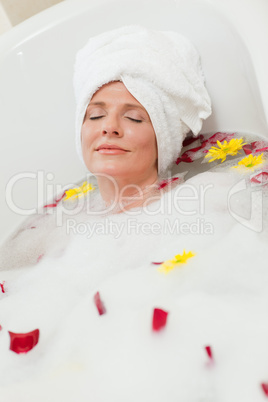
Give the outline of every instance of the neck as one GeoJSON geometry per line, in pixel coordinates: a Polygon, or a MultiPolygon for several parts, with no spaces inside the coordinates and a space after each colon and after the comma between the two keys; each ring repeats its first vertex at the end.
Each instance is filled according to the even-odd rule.
{"type": "Polygon", "coordinates": [[[142,206],[147,201],[150,196],[156,195],[158,186],[158,178],[157,173],[152,176],[145,179],[137,180],[134,182],[127,179],[118,178],[102,176],[97,176],[98,185],[102,198],[108,207],[109,206],[113,205],[115,211],[120,212],[132,208],[142,206]]]}

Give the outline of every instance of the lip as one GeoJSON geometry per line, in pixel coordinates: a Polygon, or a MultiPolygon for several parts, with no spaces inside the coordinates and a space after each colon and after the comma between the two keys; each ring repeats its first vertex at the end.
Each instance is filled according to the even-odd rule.
{"type": "Polygon", "coordinates": [[[127,153],[129,151],[122,148],[116,145],[112,144],[102,144],[96,148],[95,151],[96,151],[100,154],[105,155],[118,155],[127,153]]]}
{"type": "Polygon", "coordinates": [[[120,151],[128,152],[128,150],[126,150],[116,145],[112,144],[102,144],[96,148],[96,151],[105,150],[122,150],[120,151]]]}

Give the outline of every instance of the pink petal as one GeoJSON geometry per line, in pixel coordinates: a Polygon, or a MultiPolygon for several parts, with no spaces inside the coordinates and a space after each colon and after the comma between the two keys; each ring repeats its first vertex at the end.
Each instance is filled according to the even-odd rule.
{"type": "Polygon", "coordinates": [[[100,295],[98,291],[94,296],[94,301],[99,313],[99,315],[105,314],[106,312],[105,306],[104,305],[100,298],[100,295]]]}
{"type": "Polygon", "coordinates": [[[213,356],[211,347],[210,346],[206,346],[205,349],[209,358],[212,360],[213,360],[213,356]]]}
{"type": "Polygon", "coordinates": [[[2,326],[0,324],[0,332],[2,330],[2,326]]]}
{"type": "Polygon", "coordinates": [[[167,320],[168,312],[158,308],[154,308],[153,314],[152,327],[154,331],[158,331],[162,328],[165,327],[167,320]]]}
{"type": "Polygon", "coordinates": [[[14,351],[14,352],[19,354],[28,352],[38,343],[39,337],[39,329],[26,333],[15,333],[8,331],[10,336],[10,350],[14,351]]]}
{"type": "Polygon", "coordinates": [[[152,264],[156,265],[160,265],[164,262],[152,262],[152,264]]]}
{"type": "Polygon", "coordinates": [[[37,259],[37,263],[43,258],[44,254],[40,254],[42,255],[39,255],[37,259]]]}
{"type": "Polygon", "coordinates": [[[263,390],[263,391],[267,397],[268,395],[268,383],[262,383],[261,386],[263,390]]]}
{"type": "Polygon", "coordinates": [[[2,293],[6,293],[4,286],[5,281],[2,282],[4,283],[0,283],[0,285],[2,293]]]}

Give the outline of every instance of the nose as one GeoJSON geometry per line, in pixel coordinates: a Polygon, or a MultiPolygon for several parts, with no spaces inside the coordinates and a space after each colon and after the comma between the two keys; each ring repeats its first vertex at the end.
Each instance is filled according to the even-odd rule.
{"type": "Polygon", "coordinates": [[[113,114],[112,114],[108,116],[107,116],[103,119],[102,134],[105,135],[109,135],[122,136],[122,130],[119,122],[119,118],[113,114]]]}

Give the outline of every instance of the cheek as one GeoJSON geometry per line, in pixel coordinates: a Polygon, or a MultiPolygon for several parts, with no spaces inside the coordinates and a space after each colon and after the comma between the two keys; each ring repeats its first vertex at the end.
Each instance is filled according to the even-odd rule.
{"type": "Polygon", "coordinates": [[[88,128],[84,126],[82,126],[81,135],[81,143],[82,155],[83,159],[87,166],[90,171],[90,169],[89,165],[91,158],[91,151],[90,151],[94,141],[91,130],[88,130],[88,128]]]}
{"type": "Polygon", "coordinates": [[[146,137],[146,135],[142,137],[140,144],[140,146],[141,152],[145,153],[147,157],[151,158],[152,159],[156,159],[158,155],[157,149],[157,145],[156,138],[155,134],[150,132],[146,137]]]}
{"type": "Polygon", "coordinates": [[[85,125],[82,126],[81,135],[81,141],[82,151],[86,150],[86,149],[90,148],[93,143],[94,139],[94,137],[91,130],[85,125]]]}

